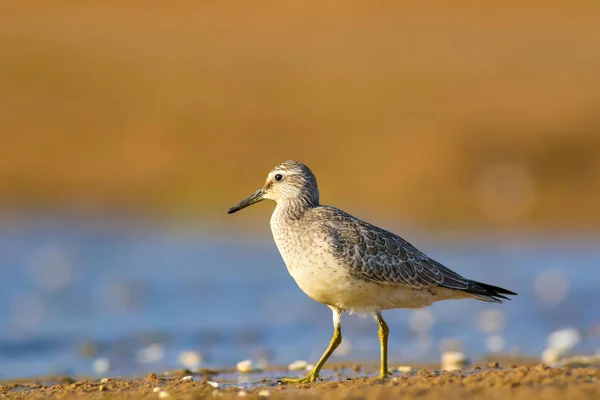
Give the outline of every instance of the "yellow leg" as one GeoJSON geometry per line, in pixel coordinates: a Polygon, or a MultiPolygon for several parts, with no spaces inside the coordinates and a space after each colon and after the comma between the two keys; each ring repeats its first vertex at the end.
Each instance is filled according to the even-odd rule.
{"type": "Polygon", "coordinates": [[[318,379],[323,380],[319,375],[322,368],[328,359],[342,341],[341,324],[341,319],[342,311],[338,309],[332,308],[333,314],[334,331],[333,336],[328,347],[315,366],[305,377],[299,378],[283,378],[280,383],[309,383],[314,382],[318,379]]]}
{"type": "Polygon", "coordinates": [[[381,313],[377,311],[376,316],[376,320],[379,325],[379,331],[378,331],[380,343],[381,355],[380,373],[379,378],[386,378],[391,374],[388,369],[387,358],[388,337],[389,333],[389,329],[383,318],[381,313]]]}

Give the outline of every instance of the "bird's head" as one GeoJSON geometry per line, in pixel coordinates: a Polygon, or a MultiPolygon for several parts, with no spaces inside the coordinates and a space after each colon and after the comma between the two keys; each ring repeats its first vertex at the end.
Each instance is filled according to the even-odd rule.
{"type": "Polygon", "coordinates": [[[228,213],[231,214],[251,205],[266,199],[273,200],[278,203],[287,202],[297,202],[303,205],[311,206],[319,204],[319,193],[316,178],[310,169],[304,164],[298,161],[286,161],[274,167],[268,174],[265,184],[259,189],[236,205],[229,209],[228,213]]]}

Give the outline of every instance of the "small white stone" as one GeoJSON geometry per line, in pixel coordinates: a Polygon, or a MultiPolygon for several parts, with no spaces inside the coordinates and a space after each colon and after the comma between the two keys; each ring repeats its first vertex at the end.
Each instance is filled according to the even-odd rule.
{"type": "Polygon", "coordinates": [[[548,337],[548,347],[553,348],[557,350],[562,353],[567,353],[579,343],[581,339],[581,335],[577,329],[571,328],[567,328],[552,332],[548,337]]]}
{"type": "Polygon", "coordinates": [[[248,394],[248,392],[242,390],[238,392],[238,396],[241,397],[246,397],[248,394]]]}
{"type": "Polygon", "coordinates": [[[159,387],[154,387],[153,390],[153,392],[157,393],[161,391],[162,389],[159,387]]]}
{"type": "Polygon", "coordinates": [[[288,365],[288,370],[294,371],[299,370],[305,370],[308,364],[307,361],[303,360],[297,360],[288,365]]]}
{"type": "Polygon", "coordinates": [[[110,378],[104,378],[100,380],[100,383],[106,383],[110,381],[110,378]]]}
{"type": "Polygon", "coordinates": [[[210,381],[206,382],[214,388],[219,388],[219,386],[220,386],[218,382],[212,381],[210,381]]]}
{"type": "Polygon", "coordinates": [[[193,381],[193,376],[186,376],[182,378],[181,377],[181,381],[193,381]]]}
{"type": "Polygon", "coordinates": [[[109,371],[110,369],[110,361],[106,358],[99,358],[94,361],[93,366],[93,370],[98,374],[103,374],[109,371]]]}
{"type": "Polygon", "coordinates": [[[247,373],[252,372],[258,372],[262,371],[253,361],[248,359],[249,360],[244,360],[237,363],[237,370],[241,372],[247,373]]]}
{"type": "Polygon", "coordinates": [[[540,357],[540,358],[542,362],[551,366],[556,364],[560,359],[563,353],[559,350],[554,348],[546,348],[542,353],[540,357]]]}
{"type": "Polygon", "coordinates": [[[163,390],[158,393],[159,398],[163,399],[166,398],[170,397],[170,394],[167,392],[163,390]]]}
{"type": "Polygon", "coordinates": [[[465,354],[459,351],[450,351],[442,354],[441,361],[441,369],[447,371],[458,370],[462,369],[468,365],[469,361],[465,355],[465,354]]]}
{"type": "Polygon", "coordinates": [[[403,373],[408,373],[412,371],[412,368],[409,366],[399,366],[398,368],[397,366],[397,371],[403,373]]]}
{"type": "Polygon", "coordinates": [[[262,390],[258,392],[258,396],[261,397],[269,397],[271,394],[272,393],[268,390],[262,390]]]}
{"type": "Polygon", "coordinates": [[[195,351],[184,351],[179,354],[178,361],[186,368],[193,370],[199,368],[202,362],[202,355],[195,351]]]}

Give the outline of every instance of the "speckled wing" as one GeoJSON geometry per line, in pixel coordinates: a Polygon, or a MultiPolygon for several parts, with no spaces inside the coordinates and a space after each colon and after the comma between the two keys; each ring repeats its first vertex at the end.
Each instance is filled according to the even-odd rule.
{"type": "Polygon", "coordinates": [[[462,290],[468,290],[470,285],[468,280],[427,256],[402,238],[390,232],[369,224],[333,207],[324,207],[321,212],[327,214],[323,220],[331,238],[331,247],[335,257],[339,259],[352,275],[363,280],[384,284],[395,284],[417,289],[433,286],[440,286],[453,289],[462,290]]]}

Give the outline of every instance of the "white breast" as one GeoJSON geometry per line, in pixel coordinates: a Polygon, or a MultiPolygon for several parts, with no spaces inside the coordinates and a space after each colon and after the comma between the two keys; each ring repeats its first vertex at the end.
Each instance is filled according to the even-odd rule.
{"type": "Polygon", "coordinates": [[[348,276],[344,269],[340,268],[328,248],[324,235],[320,232],[306,228],[299,220],[293,220],[286,218],[285,213],[278,205],[273,214],[271,220],[271,229],[276,244],[290,274],[302,290],[310,297],[316,301],[330,305],[336,305],[336,290],[331,288],[334,282],[344,282],[348,280],[348,276]]]}

